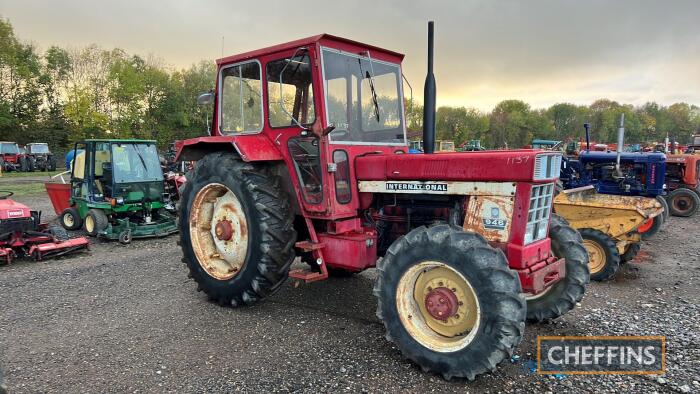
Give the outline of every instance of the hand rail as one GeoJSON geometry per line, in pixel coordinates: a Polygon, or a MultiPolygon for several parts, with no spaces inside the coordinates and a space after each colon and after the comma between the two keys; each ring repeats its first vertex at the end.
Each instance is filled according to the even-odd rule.
{"type": "Polygon", "coordinates": [[[67,183],[64,178],[63,176],[71,172],[72,171],[69,170],[62,172],[52,176],[51,177],[52,180],[57,179],[55,178],[60,177],[61,180],[63,184],[65,184],[67,183]]]}

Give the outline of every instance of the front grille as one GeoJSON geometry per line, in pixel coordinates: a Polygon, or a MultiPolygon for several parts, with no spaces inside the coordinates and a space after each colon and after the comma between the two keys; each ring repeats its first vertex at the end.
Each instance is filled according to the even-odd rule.
{"type": "Polygon", "coordinates": [[[557,178],[560,174],[562,158],[561,154],[544,154],[536,156],[535,160],[533,180],[538,181],[557,178]]]}
{"type": "Polygon", "coordinates": [[[528,214],[528,219],[524,242],[526,244],[543,239],[547,236],[548,225],[550,217],[554,187],[554,184],[544,184],[542,185],[533,185],[532,189],[528,214]]]}

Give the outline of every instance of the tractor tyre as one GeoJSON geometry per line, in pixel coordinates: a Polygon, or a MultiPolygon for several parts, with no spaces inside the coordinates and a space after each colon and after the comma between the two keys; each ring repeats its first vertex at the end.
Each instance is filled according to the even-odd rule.
{"type": "Polygon", "coordinates": [[[641,243],[637,242],[639,243],[634,243],[627,245],[625,251],[621,256],[621,264],[627,263],[628,262],[634,259],[639,252],[641,248],[641,243]]]}
{"type": "Polygon", "coordinates": [[[46,168],[47,171],[52,171],[52,172],[56,170],[57,162],[56,158],[54,156],[50,156],[47,161],[46,168]]]}
{"type": "Polygon", "coordinates": [[[584,244],[588,252],[590,261],[589,266],[591,279],[597,281],[605,281],[614,277],[620,266],[621,258],[614,240],[603,232],[594,229],[587,228],[579,230],[584,240],[584,244]]]}
{"type": "Polygon", "coordinates": [[[19,168],[21,172],[28,172],[29,170],[29,162],[26,156],[23,156],[19,157],[19,168]]]}
{"type": "Polygon", "coordinates": [[[527,321],[532,322],[539,322],[554,319],[572,310],[584,295],[586,285],[590,282],[589,271],[589,259],[587,251],[584,246],[582,236],[576,230],[569,226],[565,219],[553,214],[550,223],[549,234],[553,256],[566,259],[565,265],[566,273],[565,278],[546,289],[542,293],[531,296],[526,295],[527,303],[527,321]]]}
{"type": "Polygon", "coordinates": [[[33,157],[29,157],[28,160],[28,172],[34,172],[36,168],[36,161],[33,157]]]}
{"type": "Polygon", "coordinates": [[[668,197],[668,201],[670,208],[671,215],[682,217],[689,217],[694,215],[700,208],[700,196],[691,189],[682,187],[684,188],[679,188],[671,192],[668,197]]]}
{"type": "Polygon", "coordinates": [[[90,209],[84,220],[84,226],[87,233],[91,236],[95,237],[102,231],[106,229],[109,224],[109,220],[106,214],[102,210],[98,209],[90,209]]]}
{"type": "Polygon", "coordinates": [[[59,241],[63,241],[71,239],[70,235],[68,233],[63,227],[55,225],[51,225],[48,229],[49,233],[59,241]]]}
{"type": "Polygon", "coordinates": [[[293,226],[293,215],[286,192],[281,187],[277,177],[269,174],[264,166],[244,162],[229,152],[218,152],[209,154],[200,160],[182,190],[179,215],[180,241],[184,256],[183,261],[188,267],[192,278],[198,283],[198,290],[205,292],[211,300],[222,305],[236,306],[253,304],[277,291],[287,278],[290,267],[295,257],[293,248],[296,240],[296,232],[293,226]]]}
{"type": "Polygon", "coordinates": [[[60,220],[63,227],[68,230],[76,230],[81,228],[83,224],[83,220],[80,217],[79,213],[75,207],[66,208],[61,214],[60,220]]]}
{"type": "Polygon", "coordinates": [[[640,233],[643,240],[648,240],[661,230],[665,221],[662,214],[646,220],[635,230],[640,233]]]}
{"type": "Polygon", "coordinates": [[[503,253],[491,247],[482,236],[464,230],[457,226],[444,224],[430,227],[421,226],[396,240],[388,249],[384,257],[378,264],[378,275],[373,291],[378,300],[377,316],[385,326],[387,339],[395,343],[403,355],[420,366],[423,370],[440,374],[446,379],[457,377],[473,380],[477,375],[494,370],[499,362],[510,356],[521,340],[525,327],[526,306],[517,274],[510,269],[503,253]]]}
{"type": "Polygon", "coordinates": [[[664,197],[659,195],[655,197],[655,198],[662,206],[664,210],[663,215],[664,222],[668,221],[668,219],[670,215],[670,210],[669,205],[665,198],[664,197]]]}

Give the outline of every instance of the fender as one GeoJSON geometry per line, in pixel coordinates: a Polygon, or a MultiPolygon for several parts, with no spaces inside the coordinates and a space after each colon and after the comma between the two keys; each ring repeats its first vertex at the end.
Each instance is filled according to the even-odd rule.
{"type": "Polygon", "coordinates": [[[238,153],[242,160],[247,162],[260,161],[281,161],[283,158],[277,147],[263,134],[246,134],[248,135],[226,136],[213,136],[199,137],[176,142],[176,149],[177,151],[176,160],[192,161],[196,161],[200,159],[208,153],[216,151],[229,151],[238,153]]]}

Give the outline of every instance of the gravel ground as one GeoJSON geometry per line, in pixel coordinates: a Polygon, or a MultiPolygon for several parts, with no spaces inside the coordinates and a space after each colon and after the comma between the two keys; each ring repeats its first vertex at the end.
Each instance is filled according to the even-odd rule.
{"type": "MultiPolygon", "coordinates": [[[[664,230],[644,246],[641,255],[612,282],[591,284],[580,307],[552,323],[527,326],[525,337],[513,360],[503,362],[495,373],[483,375],[472,382],[457,380],[447,382],[435,375],[427,374],[401,357],[399,351],[384,339],[383,327],[374,315],[376,304],[371,292],[375,272],[371,270],[348,279],[335,279],[294,288],[289,281],[278,294],[253,307],[233,309],[211,305],[188,277],[174,236],[159,240],[137,241],[127,247],[114,243],[96,243],[88,253],[46,262],[24,261],[0,268],[0,365],[4,370],[10,393],[39,392],[90,392],[367,391],[543,392],[571,391],[584,392],[700,392],[700,314],[698,310],[698,282],[700,278],[700,224],[697,219],[671,218],[664,230]],[[667,374],[662,376],[542,376],[532,373],[537,335],[565,335],[666,335],[668,341],[667,374]]],[[[17,200],[44,211],[46,220],[55,217],[46,197],[26,197],[17,200]]]]}

